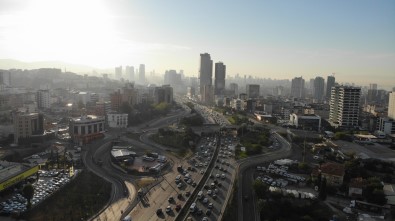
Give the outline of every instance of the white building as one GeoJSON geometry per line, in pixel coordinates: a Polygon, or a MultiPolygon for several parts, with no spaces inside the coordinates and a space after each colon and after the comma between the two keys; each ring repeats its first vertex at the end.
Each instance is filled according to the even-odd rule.
{"type": "Polygon", "coordinates": [[[244,109],[243,107],[243,103],[241,99],[233,99],[231,102],[231,107],[236,110],[239,111],[243,110],[244,109]]]}
{"type": "Polygon", "coordinates": [[[290,114],[290,119],[289,124],[297,127],[298,128],[303,128],[309,130],[320,131],[321,125],[321,117],[317,115],[311,114],[305,115],[301,115],[293,113],[294,114],[290,114]]]}
{"type": "Polygon", "coordinates": [[[360,102],[359,104],[361,93],[361,88],[348,86],[336,86],[332,88],[331,93],[330,106],[329,121],[332,125],[336,127],[352,128],[358,126],[358,121],[360,109],[360,102]]]}
{"type": "Polygon", "coordinates": [[[80,144],[80,145],[89,143],[93,140],[100,138],[104,136],[102,133],[105,129],[105,118],[100,116],[90,115],[86,115],[88,116],[77,117],[79,118],[73,118],[69,123],[69,133],[74,143],[76,143],[80,144]]]}
{"type": "Polygon", "coordinates": [[[389,97],[388,112],[388,117],[394,120],[395,120],[395,91],[393,91],[389,93],[389,97]]]}
{"type": "Polygon", "coordinates": [[[50,95],[49,90],[38,90],[36,96],[37,103],[38,109],[49,109],[51,105],[51,99],[50,95]]]}
{"type": "Polygon", "coordinates": [[[108,113],[107,115],[107,119],[108,125],[110,128],[127,128],[128,124],[128,114],[112,113],[108,113]]]}

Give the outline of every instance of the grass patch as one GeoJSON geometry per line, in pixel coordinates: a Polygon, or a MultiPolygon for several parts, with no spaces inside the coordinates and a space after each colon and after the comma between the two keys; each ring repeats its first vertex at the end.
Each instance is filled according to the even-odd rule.
{"type": "Polygon", "coordinates": [[[262,131],[250,131],[246,133],[240,138],[240,142],[242,146],[246,148],[246,154],[247,156],[261,154],[263,151],[263,147],[271,145],[272,142],[269,140],[270,134],[269,130],[267,129],[266,129],[262,131]]]}
{"type": "Polygon", "coordinates": [[[155,179],[150,177],[145,177],[147,178],[142,178],[136,181],[136,186],[137,188],[135,189],[138,189],[148,186],[154,182],[155,182],[155,179]]]}
{"type": "Polygon", "coordinates": [[[109,201],[111,189],[111,184],[92,172],[83,170],[78,176],[63,188],[34,208],[30,211],[22,215],[22,218],[30,221],[53,220],[61,221],[64,220],[86,220],[100,210],[109,201]]]}

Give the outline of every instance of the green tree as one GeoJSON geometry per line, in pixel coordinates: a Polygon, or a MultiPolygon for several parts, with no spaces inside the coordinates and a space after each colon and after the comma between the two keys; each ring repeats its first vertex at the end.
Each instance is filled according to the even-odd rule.
{"type": "Polygon", "coordinates": [[[31,206],[31,200],[34,194],[34,190],[33,186],[29,183],[25,184],[22,190],[22,195],[26,198],[28,202],[27,207],[30,208],[31,206]]]}
{"type": "Polygon", "coordinates": [[[269,186],[264,183],[260,180],[255,180],[253,184],[253,188],[255,192],[259,199],[264,199],[266,197],[269,190],[269,186]]]}

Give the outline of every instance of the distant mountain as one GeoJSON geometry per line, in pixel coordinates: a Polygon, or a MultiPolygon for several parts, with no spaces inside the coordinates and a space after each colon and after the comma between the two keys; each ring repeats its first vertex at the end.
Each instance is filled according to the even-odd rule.
{"type": "Polygon", "coordinates": [[[12,59],[0,59],[0,69],[28,69],[51,68],[57,68],[62,70],[63,71],[68,71],[83,74],[93,74],[94,72],[99,73],[109,73],[113,72],[113,70],[107,69],[100,69],[85,65],[75,64],[68,63],[60,61],[47,61],[29,62],[25,62],[12,59]]]}

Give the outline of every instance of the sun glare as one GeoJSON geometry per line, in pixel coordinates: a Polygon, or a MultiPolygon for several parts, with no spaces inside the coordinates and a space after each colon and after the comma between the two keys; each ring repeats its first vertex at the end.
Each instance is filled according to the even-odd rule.
{"type": "Polygon", "coordinates": [[[117,38],[112,15],[104,3],[99,0],[83,0],[85,1],[73,0],[56,1],[50,0],[40,0],[28,5],[24,11],[16,16],[19,23],[16,27],[12,29],[8,39],[13,52],[20,57],[22,55],[25,60],[60,60],[77,63],[83,62],[92,65],[102,64],[104,60],[111,60],[111,55],[116,49],[117,38]]]}

